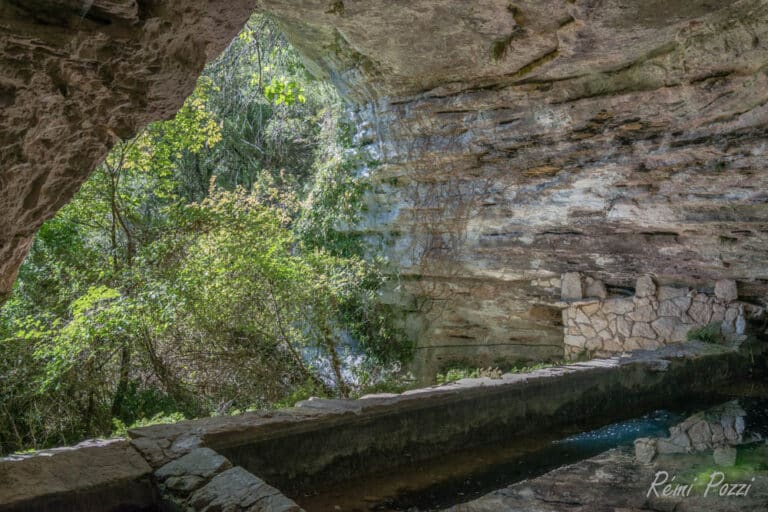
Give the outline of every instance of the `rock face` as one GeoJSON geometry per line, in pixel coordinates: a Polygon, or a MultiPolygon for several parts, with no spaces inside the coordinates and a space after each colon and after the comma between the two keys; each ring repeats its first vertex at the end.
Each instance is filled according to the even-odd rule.
{"type": "Polygon", "coordinates": [[[242,27],[253,6],[253,1],[196,0],[145,1],[133,0],[10,0],[0,3],[0,301],[9,292],[18,269],[39,226],[67,202],[116,140],[131,137],[149,121],[172,116],[192,89],[206,61],[218,55],[242,27]]]}
{"type": "Polygon", "coordinates": [[[659,284],[711,288],[718,279],[738,279],[740,296],[746,301],[765,300],[768,207],[764,190],[768,179],[762,165],[768,110],[768,80],[760,70],[768,60],[768,11],[764,0],[715,4],[703,2],[487,2],[427,1],[396,5],[372,1],[336,2],[337,10],[308,1],[281,8],[277,2],[261,2],[283,20],[296,42],[348,95],[361,103],[358,111],[362,142],[368,142],[377,184],[364,228],[389,238],[390,260],[401,273],[400,288],[415,299],[408,327],[418,343],[423,375],[454,358],[484,366],[505,360],[561,357],[563,334],[559,312],[552,305],[559,299],[561,273],[579,271],[606,284],[608,289],[631,290],[638,276],[652,273],[659,284]]]}
{"type": "Polygon", "coordinates": [[[376,183],[361,230],[384,237],[393,271],[400,273],[397,301],[407,312],[406,327],[417,342],[422,375],[453,359],[469,359],[484,367],[500,360],[559,358],[564,350],[559,298],[561,273],[578,271],[605,284],[607,291],[632,288],[638,276],[653,273],[659,286],[711,287],[719,279],[736,279],[741,300],[764,301],[768,290],[768,200],[764,165],[768,110],[768,3],[758,0],[727,2],[652,0],[647,2],[593,1],[420,0],[411,2],[304,0],[125,2],[96,1],[83,17],[78,3],[61,0],[7,1],[0,8],[0,102],[4,115],[0,123],[0,292],[7,291],[37,227],[70,197],[116,136],[127,137],[149,120],[171,114],[189,90],[204,61],[227,43],[253,6],[273,13],[316,73],[333,81],[353,105],[376,183]]]}

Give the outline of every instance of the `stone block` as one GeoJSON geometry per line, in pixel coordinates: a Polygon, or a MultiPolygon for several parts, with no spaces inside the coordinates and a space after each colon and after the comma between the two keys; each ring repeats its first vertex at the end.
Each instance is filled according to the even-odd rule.
{"type": "Polygon", "coordinates": [[[603,344],[601,339],[597,337],[593,337],[595,338],[588,338],[586,341],[586,345],[585,345],[588,350],[592,350],[592,351],[601,349],[603,348],[603,344]]]}
{"type": "Polygon", "coordinates": [[[582,335],[587,338],[594,338],[597,334],[596,330],[592,327],[589,325],[580,325],[579,328],[582,335]]]}
{"type": "Polygon", "coordinates": [[[87,440],[75,446],[40,451],[32,454],[0,458],[0,511],[59,511],[144,509],[154,503],[154,493],[149,481],[153,470],[139,452],[128,442],[122,439],[108,440],[87,440]]]}
{"type": "Polygon", "coordinates": [[[724,334],[734,333],[736,328],[735,323],[737,319],[739,314],[739,310],[737,306],[731,303],[726,310],[721,328],[724,334]]]}
{"type": "Polygon", "coordinates": [[[712,306],[705,302],[698,301],[694,301],[688,311],[688,314],[696,324],[705,325],[709,323],[712,316],[712,306]]]}
{"type": "Polygon", "coordinates": [[[636,282],[635,291],[636,297],[650,297],[655,296],[656,292],[656,285],[651,276],[646,275],[638,278],[636,282]]]}
{"type": "Polygon", "coordinates": [[[691,296],[681,296],[683,297],[678,297],[671,299],[672,303],[683,313],[687,312],[690,307],[692,300],[691,296]]]}
{"type": "Polygon", "coordinates": [[[561,298],[564,300],[579,300],[583,298],[583,287],[581,274],[577,272],[571,272],[567,273],[564,273],[561,278],[561,298]]]}
{"type": "Polygon", "coordinates": [[[669,300],[660,300],[660,304],[658,312],[658,315],[662,317],[680,317],[684,313],[673,301],[668,299],[669,300]]]}
{"type": "Polygon", "coordinates": [[[715,464],[719,466],[727,467],[731,467],[736,464],[737,452],[736,448],[729,446],[719,446],[714,449],[713,456],[715,464]]]}
{"type": "Polygon", "coordinates": [[[746,319],[744,315],[743,309],[740,305],[738,315],[735,321],[735,333],[738,335],[744,335],[746,330],[746,319]]]}
{"type": "Polygon", "coordinates": [[[712,432],[712,443],[716,445],[722,444],[726,442],[724,430],[721,424],[717,423],[710,423],[710,428],[712,432]]]}
{"type": "Polygon", "coordinates": [[[228,459],[209,448],[196,448],[189,453],[165,465],[156,471],[155,476],[161,483],[172,476],[196,475],[206,479],[223,470],[232,467],[228,459]]]}
{"type": "Polygon", "coordinates": [[[608,323],[603,315],[597,314],[591,318],[593,328],[598,332],[604,330],[608,328],[608,323]]]}
{"type": "MultiPolygon", "coordinates": [[[[241,467],[234,467],[217,475],[207,484],[195,492],[189,500],[189,504],[198,510],[225,511],[251,510],[258,511],[271,509],[260,507],[262,502],[281,493],[241,467]]],[[[301,510],[294,504],[295,508],[285,508],[286,504],[294,502],[281,500],[283,508],[279,510],[301,510]]]]}
{"type": "Polygon", "coordinates": [[[722,301],[728,303],[737,300],[738,296],[737,286],[736,281],[727,279],[719,280],[715,283],[715,296],[722,301]]]}
{"type": "Polygon", "coordinates": [[[155,472],[155,476],[159,482],[164,483],[166,488],[177,494],[185,495],[198,488],[216,474],[231,467],[231,461],[209,448],[196,448],[189,453],[163,466],[155,472]]]}
{"type": "Polygon", "coordinates": [[[715,303],[713,306],[713,311],[712,316],[710,322],[722,322],[724,321],[726,309],[725,306],[719,303],[715,303]]]}
{"type": "Polygon", "coordinates": [[[652,339],[656,339],[657,335],[649,323],[645,322],[635,322],[632,331],[632,337],[638,337],[652,339]]]}
{"type": "Polygon", "coordinates": [[[629,313],[628,315],[630,319],[636,322],[650,322],[656,319],[658,315],[651,305],[649,304],[647,305],[638,305],[633,312],[629,313]]]}
{"type": "Polygon", "coordinates": [[[626,314],[630,312],[634,309],[634,303],[632,299],[628,298],[614,298],[608,299],[603,303],[603,312],[610,313],[620,315],[626,314]]]}
{"type": "Polygon", "coordinates": [[[597,302],[590,304],[586,304],[580,307],[581,311],[582,311],[587,315],[591,317],[591,316],[595,314],[601,309],[601,304],[598,302],[597,302]]]}
{"type": "Polygon", "coordinates": [[[618,334],[619,334],[625,337],[630,337],[632,330],[632,322],[627,319],[622,317],[618,317],[616,321],[616,326],[618,334]]]}
{"type": "Polygon", "coordinates": [[[690,291],[688,288],[679,288],[667,286],[659,286],[657,296],[660,301],[672,299],[680,297],[684,297],[688,295],[690,291]]]}
{"type": "Polygon", "coordinates": [[[684,453],[688,453],[689,450],[673,442],[669,439],[658,439],[656,447],[659,454],[667,454],[684,453]]]}
{"type": "Polygon", "coordinates": [[[662,345],[657,339],[641,338],[635,338],[640,345],[642,349],[647,350],[654,350],[658,348],[662,345]]]}
{"type": "Polygon", "coordinates": [[[564,341],[565,345],[574,347],[583,348],[586,344],[586,338],[582,336],[576,335],[564,335],[564,341]]]}
{"type": "Polygon", "coordinates": [[[575,319],[576,319],[576,323],[583,325],[588,325],[592,324],[590,319],[584,312],[581,308],[580,308],[576,310],[575,319]]]}
{"type": "Polygon", "coordinates": [[[656,439],[650,438],[639,438],[634,441],[635,456],[639,463],[647,464],[651,462],[656,455],[656,439]]]}
{"type": "Polygon", "coordinates": [[[678,326],[678,321],[674,318],[667,317],[663,317],[652,322],[651,326],[656,333],[659,339],[666,340],[668,341],[672,339],[675,328],[678,326]]]}
{"type": "Polygon", "coordinates": [[[602,281],[594,279],[587,277],[586,282],[585,297],[593,297],[601,299],[606,299],[608,295],[606,286],[602,281]]]}
{"type": "Polygon", "coordinates": [[[702,419],[688,429],[687,433],[693,447],[697,451],[703,451],[709,449],[712,445],[712,432],[708,422],[702,419]]]}

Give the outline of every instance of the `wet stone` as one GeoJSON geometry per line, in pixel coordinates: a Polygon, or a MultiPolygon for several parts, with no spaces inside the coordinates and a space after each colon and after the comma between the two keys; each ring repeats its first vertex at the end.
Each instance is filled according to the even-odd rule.
{"type": "Polygon", "coordinates": [[[719,446],[714,449],[713,454],[714,461],[716,465],[726,467],[731,467],[735,465],[737,457],[737,452],[736,448],[729,446],[719,446]]]}
{"type": "Polygon", "coordinates": [[[656,439],[650,438],[639,438],[634,442],[635,456],[640,463],[646,464],[651,462],[656,455],[657,450],[656,445],[656,439]]]}
{"type": "Polygon", "coordinates": [[[591,278],[587,278],[587,283],[585,293],[585,297],[594,297],[602,299],[606,299],[608,295],[607,290],[605,285],[602,281],[593,279],[591,278]]]}

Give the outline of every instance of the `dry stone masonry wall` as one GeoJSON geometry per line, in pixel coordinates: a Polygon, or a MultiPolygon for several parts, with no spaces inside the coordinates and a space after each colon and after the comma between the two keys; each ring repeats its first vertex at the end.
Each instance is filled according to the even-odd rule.
{"type": "Polygon", "coordinates": [[[685,341],[692,330],[708,326],[725,339],[735,340],[745,335],[747,318],[755,318],[764,315],[764,308],[738,301],[737,284],[732,280],[720,280],[715,284],[714,294],[683,288],[664,286],[658,287],[651,276],[641,276],[636,283],[634,297],[609,297],[603,282],[575,273],[567,273],[562,278],[562,298],[567,301],[563,313],[565,356],[571,358],[592,355],[603,356],[632,350],[657,348],[663,345],[685,341]]]}
{"type": "MultiPolygon", "coordinates": [[[[88,441],[77,446],[0,459],[0,512],[37,512],[127,510],[161,510],[169,512],[300,512],[300,508],[275,488],[297,497],[310,488],[317,488],[428,459],[517,436],[538,435],[550,429],[559,432],[563,425],[626,417],[630,413],[665,408],[678,401],[724,388],[753,370],[759,379],[766,367],[766,343],[756,343],[738,348],[692,342],[676,346],[519,373],[473,379],[396,394],[371,395],[355,400],[309,399],[291,408],[154,425],[129,430],[130,440],[88,441]]],[[[729,422],[722,422],[725,436],[731,439],[730,429],[740,432],[738,414],[728,412],[729,422]]],[[[698,442],[694,432],[701,428],[692,424],[684,430],[693,445],[698,442]]]]}

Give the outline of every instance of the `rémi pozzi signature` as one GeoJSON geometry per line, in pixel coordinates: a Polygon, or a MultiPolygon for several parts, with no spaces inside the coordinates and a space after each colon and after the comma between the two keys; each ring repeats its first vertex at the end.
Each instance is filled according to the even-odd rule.
{"type": "MultiPolygon", "coordinates": [[[[688,484],[676,483],[676,475],[670,476],[669,472],[665,471],[657,471],[653,481],[647,491],[646,497],[686,497],[690,496],[694,489],[702,486],[697,483],[698,477],[688,484]]],[[[712,496],[729,497],[746,497],[750,491],[755,478],[753,477],[749,483],[731,483],[725,481],[725,473],[718,471],[713,471],[706,482],[701,495],[704,497],[712,496]]]]}

